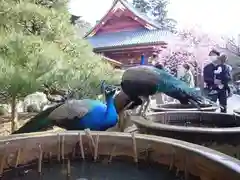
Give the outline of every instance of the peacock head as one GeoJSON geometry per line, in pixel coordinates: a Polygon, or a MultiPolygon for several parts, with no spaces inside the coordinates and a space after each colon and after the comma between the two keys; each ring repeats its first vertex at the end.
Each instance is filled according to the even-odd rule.
{"type": "Polygon", "coordinates": [[[107,85],[105,81],[102,81],[101,86],[101,92],[105,94],[106,98],[111,97],[114,95],[117,89],[115,86],[111,85],[107,85]]]}

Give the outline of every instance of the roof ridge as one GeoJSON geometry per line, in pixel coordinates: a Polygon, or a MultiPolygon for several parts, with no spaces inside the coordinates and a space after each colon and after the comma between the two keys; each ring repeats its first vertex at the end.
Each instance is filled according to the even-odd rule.
{"type": "Polygon", "coordinates": [[[100,36],[96,36],[88,37],[86,38],[93,47],[94,49],[105,48],[123,46],[131,46],[147,44],[148,45],[153,45],[165,43],[171,38],[171,39],[175,37],[173,33],[166,31],[158,29],[154,30],[149,30],[145,29],[147,30],[139,30],[123,32],[124,31],[112,33],[107,34],[107,32],[105,35],[101,34],[100,36]]]}
{"type": "Polygon", "coordinates": [[[145,21],[159,29],[161,28],[161,25],[160,24],[156,22],[152,19],[146,15],[146,13],[141,12],[130,3],[128,1],[124,0],[118,0],[120,1],[126,6],[127,6],[128,9],[131,10],[134,14],[145,21]],[[133,9],[130,9],[128,8],[134,8],[133,9]],[[135,13],[132,10],[134,9],[135,13]]]}
{"type": "MultiPolygon", "coordinates": [[[[128,30],[124,31],[112,32],[108,32],[103,34],[99,34],[100,37],[101,35],[101,37],[106,35],[117,34],[127,33],[140,32],[144,32],[148,31],[153,33],[157,31],[158,32],[162,31],[160,32],[168,34],[173,34],[173,33],[167,30],[156,29],[152,30],[141,28],[140,29],[128,30]]],[[[90,37],[85,37],[88,38],[92,38],[90,37]]],[[[98,35],[94,36],[97,37],[97,36],[98,35]]]]}
{"type": "Polygon", "coordinates": [[[84,36],[85,39],[90,33],[91,35],[91,33],[99,23],[100,22],[102,21],[113,8],[119,0],[114,0],[110,8],[105,14],[99,21],[99,22],[94,25],[84,36]]]}
{"type": "Polygon", "coordinates": [[[150,18],[146,15],[140,12],[132,5],[127,1],[125,0],[114,0],[111,7],[106,13],[99,21],[99,22],[94,25],[94,27],[89,30],[84,36],[85,39],[87,36],[93,32],[93,31],[107,15],[114,7],[118,2],[119,2],[139,18],[143,20],[144,21],[146,21],[149,25],[153,26],[158,29],[162,28],[161,27],[157,22],[155,22],[150,18]]]}

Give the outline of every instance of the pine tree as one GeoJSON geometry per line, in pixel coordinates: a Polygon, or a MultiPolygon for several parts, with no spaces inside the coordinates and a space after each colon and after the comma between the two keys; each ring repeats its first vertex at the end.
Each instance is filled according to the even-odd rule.
{"type": "Polygon", "coordinates": [[[161,25],[163,29],[168,30],[172,32],[174,32],[175,31],[176,21],[173,19],[168,18],[168,15],[167,6],[169,3],[169,1],[167,0],[150,0],[151,6],[151,13],[153,16],[156,22],[157,22],[161,25]]]}
{"type": "Polygon", "coordinates": [[[107,80],[112,79],[114,71],[109,65],[102,61],[100,56],[95,55],[87,42],[77,36],[73,26],[70,23],[70,16],[67,10],[66,1],[62,0],[0,0],[0,64],[0,89],[1,101],[10,102],[12,107],[12,131],[15,128],[16,110],[17,101],[27,95],[40,89],[43,84],[67,87],[69,85],[74,89],[80,93],[80,98],[85,97],[96,97],[100,92],[100,81],[104,79],[107,80]]]}
{"type": "Polygon", "coordinates": [[[148,0],[133,0],[133,2],[132,2],[135,8],[137,8],[140,12],[147,13],[149,13],[147,12],[151,9],[151,5],[148,0]]]}
{"type": "Polygon", "coordinates": [[[75,21],[75,27],[77,32],[80,37],[83,37],[92,27],[92,25],[88,22],[84,20],[80,17],[80,18],[75,21]]]}
{"type": "Polygon", "coordinates": [[[152,18],[158,23],[160,24],[163,30],[168,30],[172,32],[175,32],[176,23],[178,23],[173,19],[169,19],[167,13],[168,13],[167,8],[167,6],[169,2],[168,0],[133,0],[133,4],[135,8],[144,13],[145,13],[152,18]]]}

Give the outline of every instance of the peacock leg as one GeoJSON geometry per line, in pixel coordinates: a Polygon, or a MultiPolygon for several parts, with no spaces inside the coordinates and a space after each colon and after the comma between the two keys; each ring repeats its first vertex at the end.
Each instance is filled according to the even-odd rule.
{"type": "Polygon", "coordinates": [[[127,127],[128,129],[130,122],[131,122],[129,116],[130,118],[131,112],[129,110],[125,110],[127,111],[124,111],[124,117],[122,119],[120,128],[120,132],[124,132],[127,127]]]}
{"type": "Polygon", "coordinates": [[[128,109],[133,103],[132,100],[130,103],[126,105],[122,111],[124,111],[128,109]]]}
{"type": "Polygon", "coordinates": [[[147,97],[141,97],[142,102],[143,102],[138,113],[138,115],[142,115],[143,113],[141,112],[145,111],[147,110],[145,110],[148,105],[149,105],[148,100],[150,103],[150,101],[149,97],[145,98],[147,97]]]}
{"type": "Polygon", "coordinates": [[[146,117],[146,112],[149,106],[150,102],[150,98],[148,98],[145,104],[142,114],[143,117],[146,117]]]}
{"type": "Polygon", "coordinates": [[[124,131],[125,117],[125,111],[121,111],[123,112],[119,113],[119,116],[118,129],[121,133],[122,132],[124,131]]]}
{"type": "Polygon", "coordinates": [[[123,110],[119,113],[119,118],[118,127],[121,133],[122,132],[124,131],[126,122],[125,121],[125,115],[126,117],[125,113],[127,113],[125,111],[134,103],[132,102],[131,102],[125,106],[123,110]]]}
{"type": "Polygon", "coordinates": [[[141,105],[137,114],[140,115],[142,114],[143,109],[146,102],[144,100],[142,104],[143,105],[141,105]]]}

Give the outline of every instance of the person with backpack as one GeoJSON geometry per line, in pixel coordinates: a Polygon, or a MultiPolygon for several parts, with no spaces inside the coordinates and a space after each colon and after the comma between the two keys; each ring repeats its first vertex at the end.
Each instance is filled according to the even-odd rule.
{"type": "Polygon", "coordinates": [[[216,102],[217,100],[218,99],[221,106],[221,112],[226,113],[227,111],[227,98],[230,93],[231,95],[231,90],[229,86],[229,82],[231,81],[231,71],[230,66],[226,64],[227,58],[228,57],[224,54],[220,56],[219,55],[218,59],[220,62],[217,66],[216,64],[216,68],[214,71],[214,83],[215,85],[213,90],[216,90],[217,92],[216,94],[212,94],[212,100],[216,102]]]}
{"type": "Polygon", "coordinates": [[[227,56],[223,54],[219,57],[220,63],[220,64],[216,66],[216,70],[214,71],[215,77],[215,83],[218,84],[218,88],[222,89],[223,88],[225,89],[228,95],[228,97],[231,93],[231,90],[229,86],[229,82],[230,82],[232,78],[231,74],[232,68],[230,65],[226,64],[227,58],[227,56]]]}
{"type": "Polygon", "coordinates": [[[210,63],[205,66],[203,70],[203,76],[205,85],[204,92],[205,90],[207,97],[208,95],[210,99],[213,96],[211,95],[217,94],[217,88],[215,84],[214,83],[214,79],[215,75],[214,74],[214,70],[216,70],[216,66],[215,62],[218,58],[220,56],[220,52],[217,51],[213,49],[209,53],[209,59],[210,63]]]}

